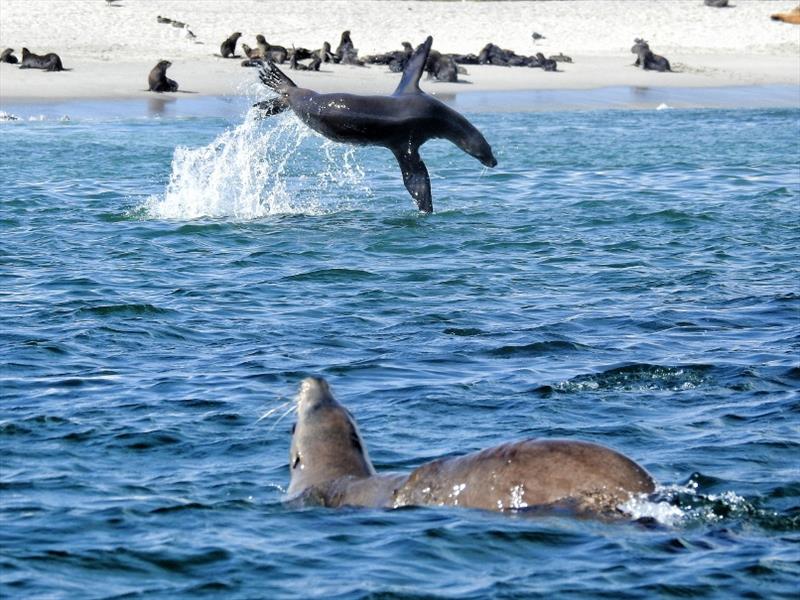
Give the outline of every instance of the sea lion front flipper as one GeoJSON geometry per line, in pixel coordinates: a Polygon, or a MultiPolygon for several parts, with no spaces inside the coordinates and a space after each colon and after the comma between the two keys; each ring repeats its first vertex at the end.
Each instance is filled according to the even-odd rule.
{"type": "Polygon", "coordinates": [[[288,102],[284,96],[279,96],[253,104],[253,106],[261,110],[260,118],[271,116],[283,112],[289,108],[288,102]]]}
{"type": "Polygon", "coordinates": [[[393,94],[395,96],[403,94],[420,93],[419,82],[423,71],[428,59],[432,44],[432,37],[428,36],[423,44],[418,47],[405,66],[401,80],[393,94]]]}
{"type": "Polygon", "coordinates": [[[393,151],[400,167],[405,186],[416,202],[419,210],[428,213],[433,212],[430,182],[427,169],[420,157],[418,151],[410,152],[405,150],[393,151]]]}

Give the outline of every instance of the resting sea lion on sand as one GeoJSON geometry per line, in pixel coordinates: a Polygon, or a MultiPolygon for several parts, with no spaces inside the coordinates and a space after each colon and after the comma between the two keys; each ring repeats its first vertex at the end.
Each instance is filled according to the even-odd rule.
{"type": "Polygon", "coordinates": [[[296,52],[292,52],[290,60],[290,70],[309,71],[318,71],[321,63],[321,59],[319,57],[315,57],[312,62],[308,66],[298,62],[298,55],[296,52]]]}
{"type": "Polygon", "coordinates": [[[331,62],[335,62],[335,58],[331,50],[331,46],[329,42],[325,41],[321,49],[314,51],[314,55],[319,57],[323,63],[331,62]]]}
{"type": "Polygon", "coordinates": [[[572,63],[573,59],[570,57],[562,53],[558,53],[560,54],[550,56],[549,59],[558,62],[572,63]]]}
{"type": "Polygon", "coordinates": [[[255,50],[248,45],[243,43],[242,48],[245,56],[249,59],[263,59],[264,57],[260,49],[256,48],[255,50]]]}
{"type": "Polygon", "coordinates": [[[175,81],[166,77],[166,70],[173,64],[169,61],[165,60],[161,60],[150,72],[148,77],[149,91],[158,92],[174,92],[178,90],[178,83],[175,81]]]}
{"type": "Polygon", "coordinates": [[[11,48],[6,48],[0,55],[0,63],[17,64],[18,60],[16,56],[13,55],[14,50],[11,48]]]}
{"type": "Polygon", "coordinates": [[[704,0],[705,7],[706,6],[720,8],[730,7],[728,4],[729,0],[704,0]]]}
{"type": "Polygon", "coordinates": [[[221,44],[220,49],[220,55],[224,58],[240,58],[235,53],[235,49],[237,41],[242,35],[240,32],[234,32],[221,44]]]}
{"type": "Polygon", "coordinates": [[[64,70],[60,57],[54,53],[50,53],[43,55],[39,55],[32,53],[26,48],[22,48],[22,59],[19,69],[27,69],[31,68],[54,72],[60,71],[64,70]]]}
{"type": "Polygon", "coordinates": [[[457,506],[495,511],[571,507],[581,512],[605,516],[622,516],[618,506],[637,494],[649,494],[655,490],[654,481],[644,469],[618,452],[593,443],[568,440],[527,440],[509,443],[466,455],[436,460],[416,468],[409,474],[377,474],[370,460],[354,418],[333,396],[327,383],[321,378],[307,378],[301,384],[296,403],[296,423],[293,428],[289,460],[291,480],[287,492],[290,501],[334,507],[357,506],[396,508],[407,506],[457,506]]]}
{"type": "Polygon", "coordinates": [[[278,45],[272,45],[268,43],[263,35],[260,34],[256,36],[257,42],[257,46],[261,51],[265,59],[269,59],[276,63],[281,64],[287,60],[289,53],[285,47],[278,45]]]}
{"type": "Polygon", "coordinates": [[[638,66],[645,70],[655,70],[660,72],[671,71],[669,61],[664,57],[653,53],[645,40],[637,38],[634,45],[630,51],[638,56],[633,66],[638,66]]]}
{"type": "Polygon", "coordinates": [[[553,72],[557,71],[557,63],[555,60],[546,58],[541,52],[536,54],[536,59],[539,67],[541,67],[544,71],[553,72]]]}
{"type": "Polygon", "coordinates": [[[771,19],[777,21],[781,21],[786,23],[800,25],[800,5],[799,5],[790,11],[785,13],[777,13],[770,16],[771,19]]]}
{"type": "Polygon", "coordinates": [[[160,23],[164,24],[168,24],[172,23],[172,19],[158,15],[157,18],[157,22],[160,23]]]}
{"type": "Polygon", "coordinates": [[[335,141],[354,144],[382,146],[391,150],[399,164],[405,186],[421,211],[432,212],[433,208],[428,171],[418,152],[420,146],[431,138],[445,138],[486,166],[494,167],[497,163],[490,146],[481,133],[464,117],[438,100],[421,91],[418,84],[430,51],[433,38],[429,37],[417,49],[408,64],[397,88],[391,96],[367,96],[341,93],[319,94],[311,90],[297,87],[277,66],[271,63],[260,73],[261,81],[272,90],[278,93],[277,97],[255,104],[268,116],[290,108],[307,125],[324,136],[335,141]]]}
{"type": "Polygon", "coordinates": [[[340,42],[334,54],[336,62],[341,62],[342,58],[345,53],[350,52],[354,49],[354,45],[350,37],[351,33],[349,30],[344,30],[341,35],[340,42]]]}
{"type": "Polygon", "coordinates": [[[431,50],[425,66],[425,70],[428,74],[428,79],[434,78],[438,81],[451,82],[458,82],[458,71],[456,63],[451,57],[444,55],[437,51],[431,50]]]}

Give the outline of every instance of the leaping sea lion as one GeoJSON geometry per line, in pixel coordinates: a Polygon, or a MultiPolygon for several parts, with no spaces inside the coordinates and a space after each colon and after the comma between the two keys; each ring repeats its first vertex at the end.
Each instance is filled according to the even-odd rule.
{"type": "Polygon", "coordinates": [[[334,397],[327,383],[322,378],[307,378],[301,384],[296,403],[296,423],[293,428],[289,460],[291,481],[287,491],[289,501],[333,507],[352,506],[395,508],[406,506],[457,506],[497,511],[556,508],[573,508],[580,512],[604,516],[621,515],[618,506],[637,494],[651,494],[655,488],[654,480],[642,467],[616,451],[593,443],[568,440],[527,440],[510,443],[465,455],[435,460],[419,467],[408,474],[376,474],[353,416],[334,397]]]}
{"type": "Polygon", "coordinates": [[[166,77],[166,70],[173,64],[169,61],[165,60],[161,60],[157,64],[150,72],[148,77],[149,91],[159,92],[176,92],[178,89],[178,83],[175,81],[166,77]]]}
{"type": "Polygon", "coordinates": [[[340,93],[320,94],[311,90],[298,87],[272,62],[260,70],[260,78],[266,86],[278,93],[278,97],[255,104],[265,116],[279,113],[289,108],[311,128],[328,138],[339,142],[386,147],[393,152],[400,167],[405,186],[421,211],[432,212],[433,208],[428,171],[418,152],[420,146],[433,137],[447,139],[486,166],[494,167],[497,163],[490,146],[482,134],[464,117],[438,100],[420,90],[419,81],[430,51],[433,38],[429,37],[417,49],[405,68],[399,85],[391,96],[368,96],[340,93]]]}

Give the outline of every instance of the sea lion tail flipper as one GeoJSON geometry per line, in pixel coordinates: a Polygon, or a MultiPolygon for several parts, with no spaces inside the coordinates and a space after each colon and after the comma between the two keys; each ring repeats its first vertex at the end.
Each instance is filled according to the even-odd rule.
{"type": "Polygon", "coordinates": [[[393,95],[417,93],[421,92],[419,85],[419,81],[428,59],[432,44],[432,37],[428,36],[424,43],[418,47],[405,66],[401,80],[393,95]]]}
{"type": "Polygon", "coordinates": [[[432,200],[429,176],[425,164],[421,159],[417,150],[412,151],[404,150],[396,150],[394,153],[400,167],[405,186],[416,202],[419,210],[428,213],[433,212],[432,200]]]}
{"type": "Polygon", "coordinates": [[[297,87],[295,83],[287,76],[271,61],[267,61],[259,70],[259,77],[263,84],[269,88],[279,93],[285,93],[287,88],[297,87]]]}

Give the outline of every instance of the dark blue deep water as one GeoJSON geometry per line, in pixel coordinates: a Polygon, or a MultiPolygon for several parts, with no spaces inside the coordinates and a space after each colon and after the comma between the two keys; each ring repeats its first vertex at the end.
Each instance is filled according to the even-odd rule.
{"type": "Polygon", "coordinates": [[[198,597],[263,598],[509,598],[797,597],[800,566],[800,110],[795,109],[505,113],[470,115],[492,144],[500,165],[490,171],[445,142],[429,143],[422,152],[431,173],[436,214],[417,215],[389,152],[328,144],[286,115],[259,123],[236,116],[136,118],[93,117],[0,124],[0,324],[0,595],[24,598],[198,597]],[[657,495],[630,508],[634,517],[656,517],[611,523],[557,516],[540,518],[448,508],[385,510],[293,508],[280,503],[288,478],[289,415],[261,416],[290,399],[305,374],[322,374],[355,415],[378,470],[406,470],[432,459],[530,436],[594,440],[624,452],[645,466],[661,484],[657,495]]]}

